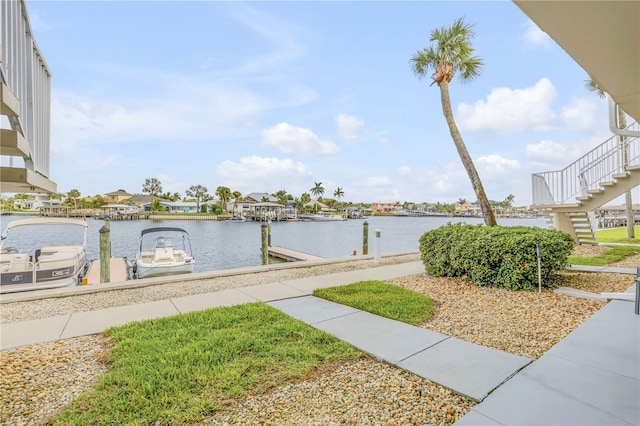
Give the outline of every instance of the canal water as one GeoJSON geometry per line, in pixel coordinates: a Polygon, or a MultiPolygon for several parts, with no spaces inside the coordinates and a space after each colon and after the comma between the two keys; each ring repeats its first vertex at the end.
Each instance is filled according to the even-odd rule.
{"type": "MultiPolygon", "coordinates": [[[[423,233],[449,223],[465,222],[472,224],[480,224],[484,221],[479,218],[419,217],[390,217],[374,216],[367,219],[323,222],[276,222],[271,224],[271,244],[325,258],[340,258],[352,256],[354,251],[361,256],[363,247],[363,223],[367,221],[369,232],[369,254],[374,254],[376,243],[380,244],[381,255],[418,251],[418,240],[423,233]],[[380,229],[380,240],[375,238],[375,229],[380,229]]],[[[201,272],[261,265],[261,222],[251,222],[174,220],[155,221],[148,220],[114,221],[110,223],[112,256],[133,259],[139,244],[140,231],[150,227],[181,227],[189,233],[196,264],[195,272],[201,272]]],[[[37,229],[37,235],[31,227],[13,229],[8,237],[20,244],[11,244],[21,251],[28,251],[47,244],[69,242],[67,236],[61,236],[58,227],[51,227],[47,230],[37,229]]],[[[87,219],[88,224],[87,243],[88,259],[99,259],[99,230],[104,224],[103,220],[87,219]]],[[[505,226],[521,225],[528,226],[548,227],[544,218],[530,219],[499,219],[499,224],[505,226]]],[[[28,217],[22,216],[0,216],[2,232],[10,221],[28,217]]],[[[81,233],[79,237],[73,236],[71,241],[81,241],[81,233]]],[[[69,227],[64,227],[64,232],[69,233],[69,227]]]]}

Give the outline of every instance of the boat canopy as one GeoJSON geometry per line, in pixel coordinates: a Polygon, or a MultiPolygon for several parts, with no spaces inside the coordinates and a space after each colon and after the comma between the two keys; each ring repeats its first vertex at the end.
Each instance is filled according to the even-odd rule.
{"type": "Polygon", "coordinates": [[[5,230],[2,234],[1,238],[2,240],[6,239],[9,231],[10,230],[17,227],[31,225],[71,225],[84,227],[85,235],[86,240],[86,234],[89,224],[83,219],[61,218],[32,218],[30,219],[21,219],[12,221],[8,223],[5,230]]]}
{"type": "Polygon", "coordinates": [[[16,227],[28,225],[73,225],[82,226],[86,228],[88,227],[88,223],[84,219],[61,218],[33,218],[31,219],[21,219],[12,221],[8,223],[6,229],[8,230],[16,227]]]}
{"type": "Polygon", "coordinates": [[[182,232],[187,234],[189,233],[185,230],[181,228],[173,227],[153,227],[155,228],[150,228],[142,230],[141,232],[141,236],[142,236],[149,233],[158,232],[170,232],[168,231],[182,232]]]}

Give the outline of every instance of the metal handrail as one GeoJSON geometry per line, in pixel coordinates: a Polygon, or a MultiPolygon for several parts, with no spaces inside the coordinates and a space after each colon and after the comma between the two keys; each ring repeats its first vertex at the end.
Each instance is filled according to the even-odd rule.
{"type": "MultiPolygon", "coordinates": [[[[580,158],[561,170],[536,173],[532,174],[532,205],[540,205],[567,204],[576,202],[576,197],[587,195],[587,191],[601,189],[601,183],[615,180],[614,175],[625,173],[628,167],[640,165],[640,137],[627,137],[613,136],[580,158]]],[[[640,132],[640,125],[636,122],[627,127],[628,132],[640,132]]]]}

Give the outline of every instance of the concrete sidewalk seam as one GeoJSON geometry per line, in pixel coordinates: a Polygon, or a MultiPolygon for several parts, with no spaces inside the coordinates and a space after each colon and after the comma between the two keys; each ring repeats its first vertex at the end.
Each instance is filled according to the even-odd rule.
{"type": "Polygon", "coordinates": [[[73,314],[74,313],[70,314],[69,313],[67,320],[61,330],[57,338],[57,340],[61,339],[72,318],[73,314]]]}
{"type": "MultiPolygon", "coordinates": [[[[307,323],[308,325],[313,326],[319,324],[325,323],[331,321],[333,321],[337,319],[344,318],[364,312],[365,311],[357,310],[354,312],[352,312],[341,315],[334,317],[325,319],[315,322],[311,323],[307,323]]],[[[344,305],[347,306],[349,305],[344,305]]]]}
{"type": "MultiPolygon", "coordinates": [[[[403,362],[410,358],[415,356],[435,347],[436,346],[452,338],[452,336],[446,335],[445,334],[445,338],[430,345],[425,348],[418,351],[398,361],[398,364],[403,362]]],[[[397,366],[401,369],[402,367],[397,366]]],[[[428,331],[430,330],[425,330],[428,331]]]]}

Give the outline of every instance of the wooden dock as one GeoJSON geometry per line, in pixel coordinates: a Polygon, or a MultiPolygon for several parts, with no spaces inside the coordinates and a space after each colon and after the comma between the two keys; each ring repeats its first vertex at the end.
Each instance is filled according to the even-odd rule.
{"type": "Polygon", "coordinates": [[[323,258],[292,250],[277,246],[270,246],[268,249],[268,254],[273,257],[285,260],[290,262],[297,261],[322,260],[323,258]]]}
{"type": "MultiPolygon", "coordinates": [[[[125,258],[110,258],[110,282],[125,282],[128,278],[128,266],[125,258]]],[[[88,285],[99,284],[109,284],[107,283],[101,283],[100,278],[101,268],[100,261],[99,259],[92,262],[86,275],[85,276],[88,285]]]]}

